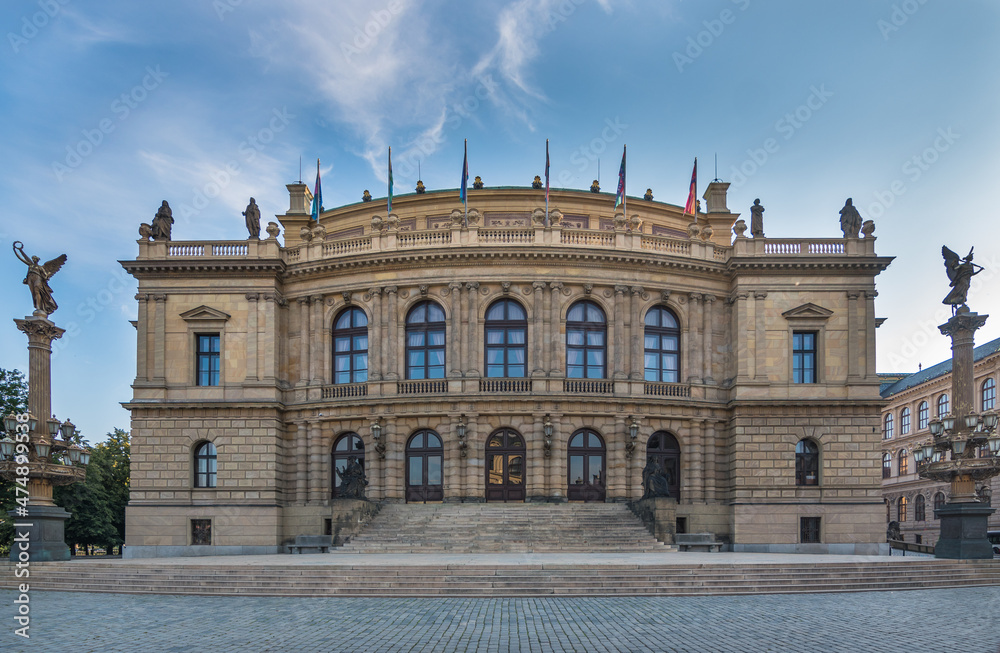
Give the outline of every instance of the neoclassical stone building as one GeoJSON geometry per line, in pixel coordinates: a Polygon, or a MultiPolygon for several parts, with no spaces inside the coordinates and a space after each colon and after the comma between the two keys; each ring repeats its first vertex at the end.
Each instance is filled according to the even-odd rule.
{"type": "MultiPolygon", "coordinates": [[[[667,469],[681,531],[716,533],[737,550],[875,552],[885,539],[879,463],[881,400],[875,366],[874,279],[892,259],[876,256],[872,234],[843,238],[745,238],[743,222],[726,207],[727,183],[713,182],[706,191],[707,210],[694,221],[677,206],[631,198],[628,217],[613,210],[613,195],[553,189],[546,220],[543,191],[527,188],[470,189],[468,218],[453,190],[395,197],[391,216],[379,200],[335,208],[310,221],[308,187],[290,183],[290,209],[264,240],[202,241],[139,240],[139,257],[121,264],[139,280],[138,365],[132,401],[132,492],[127,514],[126,556],[278,551],[296,535],[327,533],[358,517],[357,502],[337,498],[352,455],[366,471],[368,499],[391,502],[627,501],[641,497],[642,469],[651,456],[667,469]]],[[[837,231],[835,209],[821,228],[837,231]]]]}
{"type": "MultiPolygon", "coordinates": [[[[882,417],[882,473],[886,521],[899,521],[901,535],[905,541],[933,545],[940,534],[940,522],[934,511],[948,501],[949,485],[919,478],[913,456],[914,449],[932,439],[929,428],[930,422],[951,412],[952,363],[950,359],[892,382],[881,392],[886,401],[882,417]]],[[[1000,338],[977,346],[973,351],[975,411],[982,412],[997,409],[997,386],[1000,381],[1000,338]]],[[[1000,530],[1000,512],[989,518],[990,530],[1000,530]]],[[[1000,482],[995,478],[990,481],[990,491],[1000,488],[1000,482]]],[[[999,495],[993,495],[992,504],[996,506],[999,495]]]]}

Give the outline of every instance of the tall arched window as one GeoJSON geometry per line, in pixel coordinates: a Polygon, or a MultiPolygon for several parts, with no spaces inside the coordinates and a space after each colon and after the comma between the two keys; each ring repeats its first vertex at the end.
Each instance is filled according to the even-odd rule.
{"type": "Polygon", "coordinates": [[[819,465],[819,448],[814,442],[808,439],[803,439],[798,442],[795,449],[796,471],[796,485],[806,486],[809,485],[818,485],[819,465]]]}
{"type": "Polygon", "coordinates": [[[680,332],[677,319],[673,312],[663,306],[654,306],[646,313],[644,333],[644,377],[646,382],[679,382],[679,348],[680,332]]]}
{"type": "Polygon", "coordinates": [[[882,478],[885,479],[891,478],[892,464],[892,455],[888,452],[884,452],[882,459],[882,478]]]}
{"type": "Polygon", "coordinates": [[[567,360],[567,369],[566,373],[568,378],[606,378],[606,320],[604,312],[597,304],[589,300],[584,300],[574,304],[567,313],[566,336],[567,360]]]}
{"type": "Polygon", "coordinates": [[[355,306],[341,311],[334,323],[333,336],[334,351],[333,378],[335,384],[362,383],[368,380],[368,318],[364,311],[355,306]]]}
{"type": "Polygon", "coordinates": [[[217,481],[217,453],[216,448],[212,442],[203,442],[195,446],[194,456],[195,468],[194,486],[197,488],[212,488],[216,487],[217,481]]]}
{"type": "Polygon", "coordinates": [[[907,435],[910,431],[910,426],[911,422],[910,415],[910,410],[908,407],[904,407],[901,412],[900,418],[900,435],[907,435]]]}
{"type": "Polygon", "coordinates": [[[899,497],[897,504],[897,520],[901,523],[907,521],[907,508],[908,502],[906,497],[899,497]]]}
{"type": "Polygon", "coordinates": [[[939,419],[943,417],[949,413],[950,409],[950,405],[949,398],[948,394],[942,394],[937,401],[937,412],[936,417],[939,419]]]}
{"type": "Polygon", "coordinates": [[[602,503],[605,499],[606,477],[606,461],[604,440],[595,432],[588,429],[582,429],[571,436],[568,445],[568,462],[567,467],[568,483],[567,498],[572,501],[597,501],[602,503]]]}
{"type": "Polygon", "coordinates": [[[943,492],[937,492],[934,496],[934,510],[936,511],[941,508],[945,506],[946,498],[943,492]]]}
{"type": "Polygon", "coordinates": [[[918,431],[927,428],[929,423],[929,407],[928,402],[922,401],[918,407],[918,431]]]}
{"type": "Polygon", "coordinates": [[[925,499],[922,494],[918,494],[915,499],[915,504],[914,508],[915,518],[916,521],[926,521],[926,512],[925,499]]]}
{"type": "Polygon", "coordinates": [[[996,404],[996,381],[992,378],[987,378],[983,383],[981,387],[981,401],[982,411],[992,410],[996,404]]]}
{"type": "Polygon", "coordinates": [[[894,415],[890,412],[885,415],[884,422],[884,431],[883,435],[884,439],[892,439],[894,434],[894,415]]]}
{"type": "Polygon", "coordinates": [[[365,451],[362,439],[355,433],[345,433],[336,440],[332,453],[333,464],[332,495],[335,499],[339,495],[338,491],[341,485],[343,474],[351,457],[356,457],[364,470],[365,468],[365,451]]]}
{"type": "Polygon", "coordinates": [[[521,378],[526,376],[526,344],[527,322],[525,309],[517,302],[510,299],[500,299],[492,304],[486,312],[485,333],[486,377],[521,378]]]}
{"type": "Polygon", "coordinates": [[[906,449],[902,449],[898,455],[898,473],[900,476],[908,474],[908,453],[906,449]]]}
{"type": "Polygon", "coordinates": [[[439,379],[445,377],[445,341],[446,327],[444,311],[439,305],[431,301],[422,301],[412,308],[406,317],[406,379],[439,379]]]}
{"type": "Polygon", "coordinates": [[[647,462],[651,457],[661,466],[667,477],[667,482],[671,497],[680,501],[679,493],[680,483],[680,450],[678,442],[673,435],[665,431],[659,431],[652,434],[648,440],[646,452],[647,462]]]}

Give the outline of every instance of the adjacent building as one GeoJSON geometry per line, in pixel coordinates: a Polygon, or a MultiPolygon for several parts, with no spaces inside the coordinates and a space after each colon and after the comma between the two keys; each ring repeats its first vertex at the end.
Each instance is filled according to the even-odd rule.
{"type": "MultiPolygon", "coordinates": [[[[532,188],[471,188],[466,211],[454,190],[396,196],[388,216],[384,199],[342,206],[310,220],[308,188],[300,183],[287,185],[291,204],[263,240],[179,241],[140,239],[138,258],[121,263],[138,280],[137,369],[132,400],[132,474],[125,556],[277,552],[298,534],[320,534],[358,517],[357,501],[343,500],[345,481],[357,487],[352,464],[364,468],[368,500],[383,502],[576,501],[622,502],[641,498],[643,466],[652,458],[666,468],[680,531],[714,533],[738,550],[874,553],[884,549],[885,525],[879,466],[882,402],[875,366],[875,278],[892,259],[876,255],[871,224],[862,237],[744,237],[745,225],[726,205],[727,182],[712,182],[704,195],[708,210],[693,217],[676,206],[630,197],[627,215],[615,211],[613,194],[552,189],[547,216],[544,191],[532,188]]],[[[836,209],[815,227],[836,233],[836,209]]]]}

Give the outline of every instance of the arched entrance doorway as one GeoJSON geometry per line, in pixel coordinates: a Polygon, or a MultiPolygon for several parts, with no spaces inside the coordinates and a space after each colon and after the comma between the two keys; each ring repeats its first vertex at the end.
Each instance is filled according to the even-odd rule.
{"type": "Polygon", "coordinates": [[[568,447],[568,463],[567,467],[568,477],[567,498],[571,501],[604,502],[606,493],[606,458],[604,440],[595,432],[588,429],[582,429],[571,436],[568,447]]]}
{"type": "Polygon", "coordinates": [[[665,431],[659,431],[652,434],[647,443],[646,455],[648,461],[650,457],[657,461],[666,473],[670,496],[680,501],[679,491],[680,487],[680,449],[676,438],[671,434],[665,431]]]}
{"type": "Polygon", "coordinates": [[[443,501],[443,446],[440,437],[431,430],[417,431],[409,440],[406,447],[406,502],[443,501]]]}
{"type": "Polygon", "coordinates": [[[342,475],[346,469],[350,457],[356,457],[364,470],[365,466],[365,453],[363,441],[356,433],[345,433],[336,440],[332,453],[332,497],[337,499],[342,481],[342,475]]]}
{"type": "Polygon", "coordinates": [[[524,439],[513,429],[499,429],[489,436],[486,443],[486,500],[500,502],[523,502],[525,498],[525,480],[526,462],[524,439]]]}

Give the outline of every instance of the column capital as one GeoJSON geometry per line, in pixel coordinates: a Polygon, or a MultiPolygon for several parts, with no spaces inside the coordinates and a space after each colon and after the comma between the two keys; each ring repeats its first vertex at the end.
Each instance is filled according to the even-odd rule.
{"type": "Polygon", "coordinates": [[[388,295],[396,295],[398,291],[398,287],[396,286],[388,286],[383,288],[383,291],[388,295]]]}
{"type": "Polygon", "coordinates": [[[540,291],[545,288],[546,283],[542,281],[534,281],[532,284],[532,288],[536,291],[540,291]]]}
{"type": "Polygon", "coordinates": [[[709,294],[705,294],[701,297],[703,301],[710,304],[715,302],[717,298],[715,297],[717,296],[709,294]]]}
{"type": "Polygon", "coordinates": [[[617,285],[613,287],[616,294],[623,295],[630,289],[627,285],[617,285]]]}
{"type": "Polygon", "coordinates": [[[754,291],[754,298],[758,300],[760,300],[765,299],[768,295],[769,294],[765,291],[761,291],[757,290],[759,291],[754,291]]]}
{"type": "Polygon", "coordinates": [[[480,283],[477,281],[472,281],[474,282],[470,282],[466,283],[466,287],[467,289],[472,291],[476,290],[480,287],[480,283]]]}
{"type": "Polygon", "coordinates": [[[700,293],[692,292],[688,295],[692,303],[697,302],[701,300],[702,296],[700,293]]]}
{"type": "Polygon", "coordinates": [[[632,286],[630,289],[632,295],[640,295],[644,294],[645,290],[642,286],[632,286]]]}
{"type": "Polygon", "coordinates": [[[562,282],[555,281],[557,282],[549,282],[550,289],[555,292],[559,292],[563,289],[564,285],[562,282]]]}
{"type": "Polygon", "coordinates": [[[166,294],[159,293],[161,294],[153,294],[148,297],[152,298],[155,302],[165,302],[167,298],[166,294]]]}
{"type": "Polygon", "coordinates": [[[308,297],[300,297],[296,299],[296,301],[299,305],[308,305],[310,302],[310,298],[308,297]]]}
{"type": "Polygon", "coordinates": [[[18,329],[27,335],[30,343],[43,342],[47,344],[54,340],[59,338],[65,333],[64,329],[58,327],[48,319],[36,317],[24,319],[13,319],[18,329]]]}
{"type": "Polygon", "coordinates": [[[256,302],[260,298],[260,294],[255,292],[249,292],[245,294],[245,298],[250,302],[256,302]]]}

